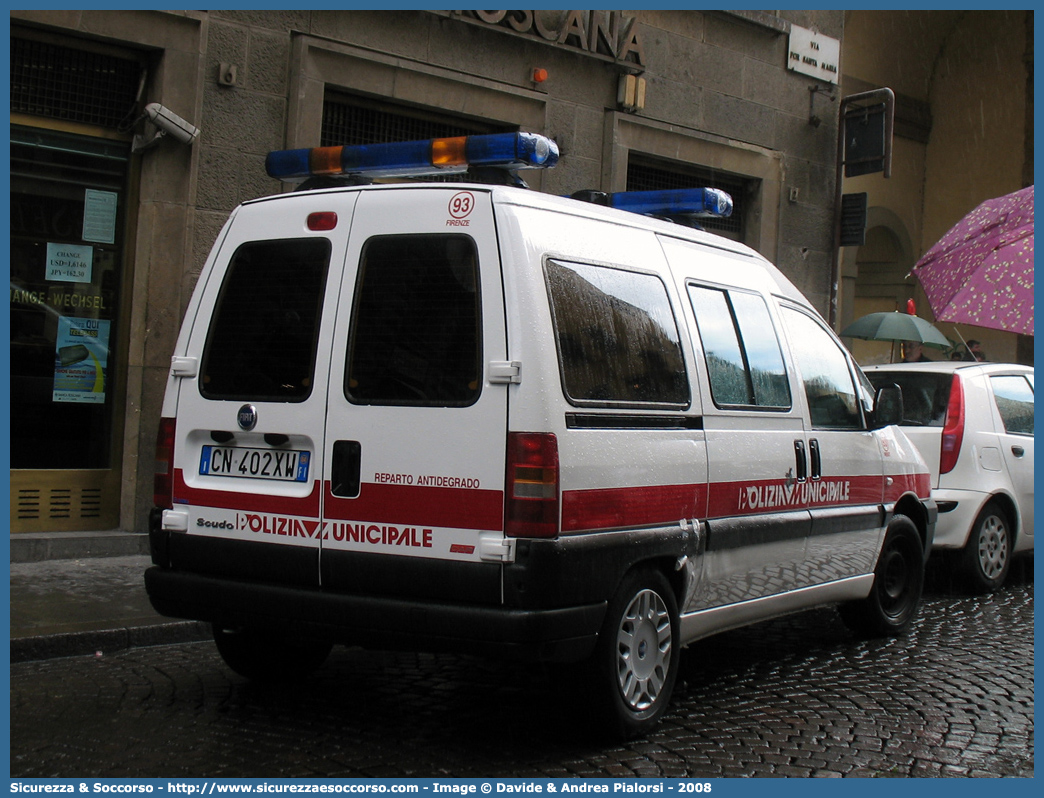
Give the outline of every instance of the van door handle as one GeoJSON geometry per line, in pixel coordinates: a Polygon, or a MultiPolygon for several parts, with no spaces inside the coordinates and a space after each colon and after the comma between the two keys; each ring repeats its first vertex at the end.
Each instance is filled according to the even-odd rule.
{"type": "Polygon", "coordinates": [[[335,496],[347,498],[357,498],[360,493],[361,444],[357,441],[348,441],[340,440],[333,444],[331,468],[331,491],[335,496]]]}
{"type": "Polygon", "coordinates": [[[811,475],[812,479],[819,479],[822,475],[821,454],[819,444],[817,439],[810,439],[809,446],[811,461],[811,475]]]}
{"type": "Polygon", "coordinates": [[[1024,456],[1025,452],[1024,447],[1018,445],[1014,445],[1010,448],[1015,457],[1020,458],[1024,456]]]}
{"type": "Polygon", "coordinates": [[[803,440],[794,440],[794,446],[797,464],[796,471],[798,481],[806,481],[808,474],[808,468],[805,450],[805,444],[803,440]]]}

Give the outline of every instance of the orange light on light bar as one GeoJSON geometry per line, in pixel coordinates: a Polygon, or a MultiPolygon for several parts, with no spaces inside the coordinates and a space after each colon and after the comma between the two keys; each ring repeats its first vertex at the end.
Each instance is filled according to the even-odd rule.
{"type": "Polygon", "coordinates": [[[342,146],[313,148],[309,155],[309,165],[312,175],[340,174],[342,170],[342,146]]]}
{"type": "Polygon", "coordinates": [[[432,165],[442,167],[467,165],[468,161],[466,155],[466,136],[436,139],[432,140],[432,165]]]}

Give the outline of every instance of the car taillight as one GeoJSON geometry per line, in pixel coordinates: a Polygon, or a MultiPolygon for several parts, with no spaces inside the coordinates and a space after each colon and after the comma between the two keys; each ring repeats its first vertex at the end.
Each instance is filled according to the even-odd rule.
{"type": "Polygon", "coordinates": [[[559,531],[559,465],[557,439],[552,433],[509,433],[508,441],[505,516],[505,532],[510,537],[556,537],[559,531]]]}
{"type": "Polygon", "coordinates": [[[950,472],[956,465],[962,445],[965,422],[965,413],[961,378],[955,373],[952,380],[948,404],[943,428],[940,455],[940,475],[950,472]]]}
{"type": "Polygon", "coordinates": [[[155,458],[154,497],[154,505],[162,509],[172,509],[173,505],[172,495],[173,490],[175,419],[171,418],[161,418],[157,438],[155,458]]]}

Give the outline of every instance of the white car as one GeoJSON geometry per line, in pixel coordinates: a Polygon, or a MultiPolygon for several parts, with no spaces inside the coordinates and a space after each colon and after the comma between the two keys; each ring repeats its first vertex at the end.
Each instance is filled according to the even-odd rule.
{"type": "Polygon", "coordinates": [[[919,450],[932,471],[933,494],[940,511],[932,551],[946,550],[957,553],[958,567],[968,586],[979,592],[992,592],[1004,583],[1013,555],[1034,550],[1034,368],[1005,363],[924,362],[870,366],[864,370],[875,387],[896,383],[903,391],[904,411],[903,430],[919,450]]]}

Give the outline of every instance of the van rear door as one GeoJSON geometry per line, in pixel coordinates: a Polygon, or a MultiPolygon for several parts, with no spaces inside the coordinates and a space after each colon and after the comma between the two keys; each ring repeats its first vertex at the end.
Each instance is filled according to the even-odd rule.
{"type": "Polygon", "coordinates": [[[511,556],[503,531],[507,399],[506,346],[500,267],[490,194],[477,189],[393,187],[363,191],[357,207],[342,282],[329,371],[327,435],[323,457],[326,474],[321,572],[323,588],[367,594],[498,603],[501,598],[501,563],[511,556]]]}
{"type": "Polygon", "coordinates": [[[174,379],[178,382],[172,510],[164,514],[164,527],[189,533],[191,540],[171,537],[172,565],[218,574],[296,584],[317,585],[322,474],[321,449],[324,432],[329,333],[340,280],[330,279],[342,265],[355,196],[331,194],[285,197],[248,204],[237,212],[202,278],[197,306],[184,346],[174,359],[174,379]]]}

